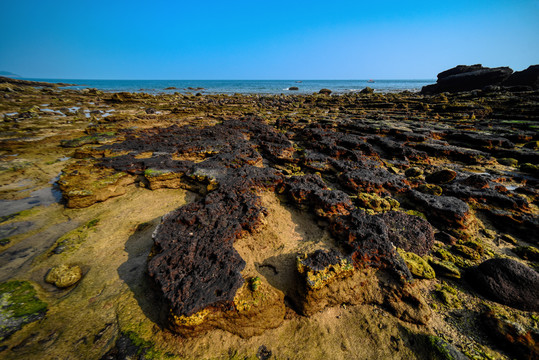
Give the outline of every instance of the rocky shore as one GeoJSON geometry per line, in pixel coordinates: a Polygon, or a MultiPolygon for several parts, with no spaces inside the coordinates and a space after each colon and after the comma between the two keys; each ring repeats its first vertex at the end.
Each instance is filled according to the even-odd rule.
{"type": "Polygon", "coordinates": [[[419,93],[380,94],[369,91],[334,96],[329,88],[312,95],[204,95],[125,93],[105,93],[96,89],[68,90],[36,83],[0,82],[1,143],[0,158],[0,357],[8,359],[80,358],[95,359],[506,359],[539,357],[539,266],[538,262],[539,96],[536,65],[518,73],[506,68],[490,69],[475,65],[455,67],[438,75],[438,82],[419,93]]]}

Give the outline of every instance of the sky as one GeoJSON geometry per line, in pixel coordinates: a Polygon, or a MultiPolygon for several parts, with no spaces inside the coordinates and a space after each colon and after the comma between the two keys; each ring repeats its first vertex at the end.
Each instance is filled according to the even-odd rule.
{"type": "Polygon", "coordinates": [[[227,1],[102,0],[86,1],[0,0],[0,71],[9,71],[27,78],[88,79],[154,79],[194,80],[221,79],[434,79],[437,73],[460,64],[482,64],[489,67],[508,66],[519,71],[533,64],[539,64],[539,0],[439,1],[360,1],[319,0],[227,1]]]}

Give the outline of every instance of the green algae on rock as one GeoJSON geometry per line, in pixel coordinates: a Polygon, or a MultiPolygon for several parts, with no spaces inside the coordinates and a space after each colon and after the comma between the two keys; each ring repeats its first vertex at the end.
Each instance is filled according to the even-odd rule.
{"type": "Polygon", "coordinates": [[[0,284],[0,341],[4,340],[27,324],[38,320],[44,317],[47,310],[47,304],[38,298],[35,290],[31,282],[14,280],[0,284]]]}

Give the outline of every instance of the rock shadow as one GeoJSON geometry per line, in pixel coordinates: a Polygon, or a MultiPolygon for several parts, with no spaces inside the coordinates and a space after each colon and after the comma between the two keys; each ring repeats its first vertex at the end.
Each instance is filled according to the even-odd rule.
{"type": "Polygon", "coordinates": [[[285,252],[265,258],[263,261],[255,263],[255,268],[261,275],[265,277],[269,284],[283,292],[287,301],[287,305],[295,309],[297,307],[294,302],[299,298],[303,280],[301,278],[296,268],[296,257],[304,253],[310,253],[318,249],[330,250],[331,249],[340,249],[336,241],[329,233],[326,227],[318,225],[316,218],[310,209],[303,210],[288,203],[281,202],[280,205],[284,207],[291,215],[291,220],[295,223],[294,232],[298,234],[300,238],[293,249],[288,248],[285,252]]]}
{"type": "Polygon", "coordinates": [[[129,237],[125,244],[125,250],[128,254],[128,259],[117,270],[120,278],[126,283],[133,294],[139,306],[147,318],[162,329],[166,327],[167,312],[168,307],[164,300],[159,294],[158,290],[153,283],[147,271],[147,261],[153,245],[152,233],[160,222],[162,217],[158,217],[150,221],[139,224],[134,234],[129,237]]]}

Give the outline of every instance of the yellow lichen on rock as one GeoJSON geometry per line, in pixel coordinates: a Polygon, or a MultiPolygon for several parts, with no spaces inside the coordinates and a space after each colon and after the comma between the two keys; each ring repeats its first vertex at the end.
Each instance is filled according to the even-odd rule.
{"type": "Polygon", "coordinates": [[[431,279],[435,278],[436,274],[432,267],[420,256],[416,254],[411,252],[407,252],[403,250],[398,248],[398,252],[405,262],[408,268],[414,277],[420,278],[431,279]]]}
{"type": "Polygon", "coordinates": [[[65,288],[75,284],[81,279],[82,275],[82,269],[77,265],[72,265],[62,264],[52,268],[48,273],[45,279],[46,282],[53,284],[59,288],[65,288]]]}
{"type": "Polygon", "coordinates": [[[384,212],[392,210],[396,210],[400,207],[400,203],[396,200],[390,197],[385,197],[383,198],[378,195],[374,193],[358,193],[357,200],[358,206],[364,208],[368,210],[372,210],[375,212],[384,212]]]}
{"type": "Polygon", "coordinates": [[[208,309],[204,309],[192,315],[188,316],[180,315],[182,316],[177,316],[173,314],[170,315],[173,319],[175,324],[179,326],[194,326],[202,324],[207,316],[210,312],[210,310],[208,309]]]}
{"type": "Polygon", "coordinates": [[[302,261],[306,258],[306,254],[302,256],[298,256],[296,261],[298,273],[305,276],[307,286],[312,289],[319,289],[326,285],[330,282],[339,278],[351,275],[354,270],[353,264],[348,259],[342,259],[336,264],[331,264],[322,270],[318,271],[304,265],[302,261]]]}

